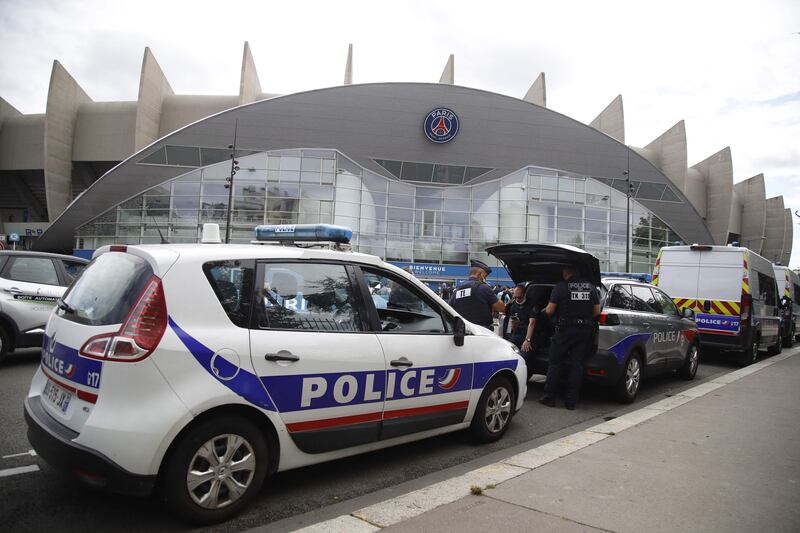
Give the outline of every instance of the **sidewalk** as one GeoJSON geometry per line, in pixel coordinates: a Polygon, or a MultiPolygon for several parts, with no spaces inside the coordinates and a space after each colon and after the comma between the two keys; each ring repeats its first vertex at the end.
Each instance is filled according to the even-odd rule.
{"type": "Polygon", "coordinates": [[[615,419],[466,474],[301,530],[363,532],[479,532],[491,530],[528,531],[649,531],[800,531],[800,356],[800,348],[795,348],[615,419]],[[482,493],[470,496],[471,487],[482,493]]]}

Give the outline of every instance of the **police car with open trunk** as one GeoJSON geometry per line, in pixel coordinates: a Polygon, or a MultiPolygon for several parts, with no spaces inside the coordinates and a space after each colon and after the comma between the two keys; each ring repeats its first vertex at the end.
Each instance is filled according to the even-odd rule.
{"type": "Polygon", "coordinates": [[[63,297],[46,326],[41,363],[24,404],[30,443],[48,463],[73,473],[91,485],[125,493],[146,494],[157,487],[168,504],[194,523],[222,521],[244,508],[270,474],[466,428],[480,441],[493,441],[503,436],[526,394],[526,366],[511,344],[465,321],[427,287],[407,273],[372,256],[303,245],[299,241],[348,241],[352,232],[339,226],[259,226],[257,238],[295,246],[223,245],[219,244],[112,246],[96,250],[93,261],[63,297]]]}

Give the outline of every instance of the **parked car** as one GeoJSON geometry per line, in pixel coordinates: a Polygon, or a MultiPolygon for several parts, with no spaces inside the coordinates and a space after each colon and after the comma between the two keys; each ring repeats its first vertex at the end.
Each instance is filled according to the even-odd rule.
{"type": "MultiPolygon", "coordinates": [[[[537,307],[542,308],[546,305],[552,288],[562,279],[562,267],[567,264],[578,265],[581,275],[600,288],[602,310],[598,324],[596,350],[585,362],[585,380],[613,387],[619,400],[627,403],[633,402],[638,392],[642,378],[676,370],[682,378],[690,380],[695,377],[699,362],[699,342],[697,327],[691,317],[691,311],[680,311],[669,296],[656,287],[628,278],[601,278],[598,259],[583,250],[568,245],[523,243],[492,246],[486,250],[506,265],[513,280],[517,283],[528,283],[527,292],[537,307]]],[[[540,344],[527,359],[528,366],[539,373],[546,373],[548,364],[548,347],[540,344]]],[[[549,326],[537,324],[537,328],[549,326]]]]}
{"type": "Polygon", "coordinates": [[[695,245],[688,246],[671,246],[660,249],[655,266],[653,283],[672,296],[677,306],[694,310],[702,345],[735,354],[740,365],[747,365],[757,361],[759,349],[766,348],[771,355],[782,351],[780,329],[781,319],[776,278],[772,263],[749,249],[736,246],[695,245]]]}
{"type": "Polygon", "coordinates": [[[63,295],[67,287],[82,271],[87,264],[87,260],[72,256],[24,251],[0,251],[0,360],[15,349],[42,345],[45,324],[58,299],[63,295]]]}
{"type": "Polygon", "coordinates": [[[782,319],[781,328],[781,337],[783,341],[783,346],[788,348],[792,347],[795,341],[800,339],[800,276],[788,267],[779,265],[774,265],[775,276],[778,287],[778,293],[780,300],[780,306],[782,319]]]}

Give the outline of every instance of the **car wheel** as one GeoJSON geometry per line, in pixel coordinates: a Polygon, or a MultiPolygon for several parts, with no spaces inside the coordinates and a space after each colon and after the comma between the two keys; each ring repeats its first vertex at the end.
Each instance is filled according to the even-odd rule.
{"type": "Polygon", "coordinates": [[[483,390],[474,414],[470,429],[473,436],[477,441],[486,443],[499,440],[507,430],[512,419],[515,402],[514,397],[514,390],[509,379],[503,376],[497,376],[491,380],[483,390]]]}
{"type": "Polygon", "coordinates": [[[0,362],[4,359],[9,352],[10,344],[10,337],[5,328],[0,326],[0,362]]]}
{"type": "Polygon", "coordinates": [[[245,508],[261,488],[268,466],[268,449],[263,435],[255,425],[242,418],[220,418],[208,420],[191,429],[184,435],[167,461],[163,477],[162,496],[166,503],[176,514],[196,525],[213,524],[229,519],[245,508]]]}
{"type": "Polygon", "coordinates": [[[746,349],[740,353],[739,362],[740,366],[747,366],[756,362],[758,358],[759,338],[758,336],[754,336],[753,340],[750,346],[746,349]]]}
{"type": "Polygon", "coordinates": [[[635,399],[638,392],[641,380],[641,362],[638,354],[634,353],[627,359],[623,373],[617,385],[617,396],[619,400],[624,403],[632,403],[635,399]]]}
{"type": "Polygon", "coordinates": [[[776,341],[776,343],[768,348],[768,355],[776,355],[781,353],[783,348],[783,343],[781,337],[779,336],[776,341]]]}
{"type": "Polygon", "coordinates": [[[689,348],[684,365],[678,371],[680,377],[685,380],[694,380],[699,364],[699,352],[697,344],[692,344],[689,348]]]}

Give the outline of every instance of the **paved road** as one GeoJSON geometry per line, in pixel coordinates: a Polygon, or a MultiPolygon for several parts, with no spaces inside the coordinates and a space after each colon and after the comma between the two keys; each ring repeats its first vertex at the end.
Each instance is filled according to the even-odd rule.
{"type": "MultiPolygon", "coordinates": [[[[532,383],[524,407],[516,417],[510,430],[500,442],[483,446],[472,445],[462,434],[448,435],[356,457],[276,475],[265,487],[250,509],[238,518],[215,528],[215,531],[239,531],[326,507],[348,499],[366,495],[536,439],[595,418],[616,415],[623,407],[611,400],[607,392],[599,387],[585,390],[578,411],[543,407],[536,401],[543,391],[540,383],[532,383]]],[[[0,478],[0,524],[14,524],[14,531],[38,531],[45,530],[74,531],[122,529],[132,531],[182,531],[188,529],[167,513],[156,498],[135,499],[91,491],[57,474],[34,456],[0,459],[0,471],[19,466],[39,464],[41,471],[0,478]]],[[[8,357],[0,366],[0,456],[29,451],[21,404],[39,360],[39,350],[26,350],[8,357]]],[[[674,376],[664,376],[644,383],[635,406],[673,394],[690,385],[674,376]]],[[[723,357],[704,356],[696,380],[706,380],[737,368],[723,357]]]]}

